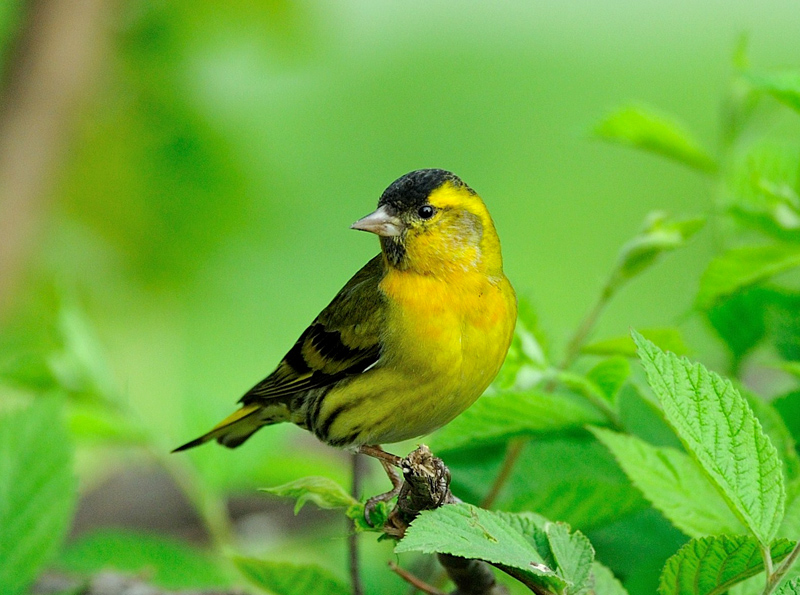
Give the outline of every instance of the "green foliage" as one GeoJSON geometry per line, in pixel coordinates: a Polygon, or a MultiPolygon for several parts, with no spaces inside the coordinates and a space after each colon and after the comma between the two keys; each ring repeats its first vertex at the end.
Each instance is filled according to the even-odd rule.
{"type": "Polygon", "coordinates": [[[697,297],[697,306],[703,309],[711,308],[724,298],[753,285],[769,279],[776,275],[800,266],[800,246],[788,244],[768,244],[770,245],[747,246],[731,249],[711,262],[701,278],[700,287],[697,297]]]}
{"type": "MultiPolygon", "coordinates": [[[[521,296],[517,329],[508,357],[492,387],[473,407],[426,441],[449,465],[454,495],[468,502],[425,512],[414,521],[397,552],[444,552],[487,560],[523,583],[561,593],[616,595],[653,593],[661,576],[660,594],[768,594],[786,568],[777,567],[800,535],[800,285],[800,146],[797,129],[798,74],[753,71],[741,43],[724,112],[719,150],[712,151],[673,116],[633,106],[615,111],[594,128],[595,137],[652,153],[692,169],[657,177],[662,164],[649,162],[641,180],[617,175],[590,145],[568,148],[577,165],[560,165],[543,101],[531,112],[531,98],[549,86],[519,72],[549,72],[503,32],[503,49],[478,44],[470,62],[459,40],[485,28],[483,15],[469,28],[428,25],[442,22],[404,11],[370,13],[369,23],[397,48],[378,45],[369,65],[352,59],[360,31],[308,4],[237,4],[223,17],[204,3],[150,3],[114,19],[103,83],[82,112],[52,190],[52,202],[16,309],[0,315],[0,591],[20,594],[53,558],[55,568],[90,576],[106,568],[136,573],[166,588],[239,587],[227,574],[230,552],[279,549],[284,560],[298,550],[311,560],[345,560],[343,518],[292,519],[289,538],[281,532],[282,511],[268,531],[239,535],[228,500],[262,486],[290,482],[262,491],[295,500],[295,515],[308,503],[343,511],[355,530],[381,533],[393,505],[380,503],[366,524],[363,505],[341,488],[348,460],[292,427],[267,429],[234,453],[212,446],[169,457],[168,450],[223,416],[243,387],[279,359],[298,331],[376,246],[344,234],[347,223],[395,176],[423,161],[448,163],[484,192],[503,237],[507,269],[521,295],[532,289],[546,318],[521,296]],[[146,463],[166,471],[193,507],[211,541],[206,551],[163,536],[103,529],[78,538],[59,551],[74,507],[76,472],[87,491],[119,470],[146,463]],[[598,278],[594,261],[577,257],[582,248],[603,254],[619,243],[617,233],[672,194],[696,212],[681,220],[655,212],[621,249],[597,296],[585,295],[577,280],[598,278]],[[730,354],[729,380],[677,355],[717,362],[699,335],[697,317],[707,321],[730,354]],[[710,229],[665,272],[653,266],[700,233],[707,218],[710,229]],[[605,202],[582,221],[574,215],[566,194],[605,202]],[[576,316],[565,290],[590,313],[572,334],[558,324],[576,316]],[[625,330],[640,322],[659,325],[636,336],[645,373],[631,362],[637,346],[625,330]],[[560,224],[548,225],[535,197],[546,196],[560,224]],[[330,250],[353,241],[356,258],[330,258],[330,250]],[[630,195],[628,209],[605,203],[610,196],[630,195]],[[700,282],[692,311],[681,301],[700,282]],[[448,84],[419,88],[419,81],[438,81],[446,71],[448,84]],[[397,37],[386,23],[414,24],[397,37]],[[526,144],[533,138],[547,138],[547,152],[526,144]],[[605,313],[602,330],[610,338],[591,342],[605,313]],[[607,309],[624,286],[631,294],[607,309]],[[633,282],[650,270],[647,287],[633,282]],[[581,232],[586,221],[603,234],[581,232]],[[42,400],[57,395],[63,407],[42,400]]],[[[235,557],[243,578],[273,594],[348,593],[343,570],[235,557]]],[[[360,535],[367,592],[401,592],[384,566],[389,544],[360,535]]],[[[0,57],[6,54],[23,14],[19,1],[0,7],[0,57]]],[[[795,566],[774,593],[798,595],[795,566]]],[[[363,497],[376,493],[379,478],[368,478],[363,497]]],[[[569,101],[593,97],[582,88],[569,101]]],[[[557,64],[548,74],[564,77],[557,64]]]]}
{"type": "Polygon", "coordinates": [[[351,592],[346,585],[323,568],[315,565],[297,565],[286,562],[269,562],[251,558],[238,557],[233,559],[237,567],[250,583],[274,595],[347,595],[351,592]]]}
{"type": "Polygon", "coordinates": [[[326,477],[304,477],[293,482],[272,488],[261,488],[260,491],[278,496],[296,498],[296,503],[294,509],[296,515],[308,501],[312,502],[323,509],[348,508],[359,503],[336,482],[326,477]]]}
{"type": "Polygon", "coordinates": [[[597,428],[594,433],[610,450],[632,482],[654,506],[678,528],[691,537],[698,537],[711,534],[735,534],[743,532],[744,528],[735,515],[726,506],[725,502],[694,461],[684,453],[668,447],[655,447],[636,437],[597,428]]]}
{"type": "Polygon", "coordinates": [[[207,553],[176,539],[152,534],[114,530],[101,530],[83,537],[68,546],[58,559],[57,566],[66,571],[90,576],[100,571],[109,570],[139,574],[147,577],[149,582],[168,589],[227,587],[231,582],[216,559],[207,553]]]}
{"type": "Polygon", "coordinates": [[[793,579],[782,584],[776,591],[776,595],[796,595],[800,594],[800,579],[793,579]]]}
{"type": "Polygon", "coordinates": [[[506,392],[494,395],[488,394],[480,398],[473,406],[451,423],[435,434],[429,445],[436,452],[507,442],[510,438],[545,434],[581,428],[587,424],[601,424],[604,420],[603,415],[583,400],[579,400],[567,395],[527,391],[523,392],[506,392]]]}
{"type": "Polygon", "coordinates": [[[751,72],[753,73],[747,73],[746,78],[757,90],[765,92],[771,95],[775,98],[796,111],[800,112],[800,73],[796,72],[770,73],[771,74],[751,72]]]}
{"type": "Polygon", "coordinates": [[[23,409],[0,414],[0,583],[4,594],[13,595],[25,592],[41,568],[56,552],[67,532],[76,501],[76,481],[72,466],[72,448],[63,422],[60,402],[42,399],[23,409]]]}
{"type": "Polygon", "coordinates": [[[714,160],[689,131],[669,116],[641,106],[629,106],[611,114],[595,127],[594,134],[602,139],[655,153],[706,173],[713,172],[716,167],[714,160]]]}
{"type": "MultiPolygon", "coordinates": [[[[588,355],[611,356],[617,355],[632,358],[636,357],[636,346],[630,334],[589,343],[582,348],[582,352],[588,355]]],[[[689,350],[678,328],[662,328],[642,329],[638,332],[662,349],[681,355],[687,354],[689,350]]]]}
{"type": "MultiPolygon", "coordinates": [[[[725,592],[732,586],[764,570],[764,563],[758,542],[751,537],[722,535],[691,540],[673,556],[668,560],[661,575],[658,595],[718,595],[725,592]]],[[[773,542],[771,549],[772,561],[779,561],[786,557],[794,547],[794,543],[784,539],[773,542]]]]}
{"type": "Polygon", "coordinates": [[[640,350],[640,357],[650,383],[664,410],[665,417],[686,447],[730,505],[735,513],[762,544],[768,543],[776,533],[784,514],[785,489],[781,466],[776,450],[765,434],[746,401],[730,382],[707,370],[701,364],[693,364],[672,354],[662,352],[654,345],[636,333],[634,337],[640,350]]]}
{"type": "Polygon", "coordinates": [[[579,532],[570,532],[569,527],[562,523],[550,523],[535,515],[525,514],[495,513],[466,504],[456,504],[421,513],[408,529],[405,536],[394,549],[398,553],[417,551],[426,553],[443,552],[467,558],[478,559],[510,568],[523,577],[525,582],[537,585],[557,593],[578,593],[588,585],[594,555],[594,551],[586,537],[579,532]]]}
{"type": "Polygon", "coordinates": [[[663,212],[653,212],[648,215],[639,234],[626,243],[620,251],[615,269],[611,275],[608,287],[614,289],[626,281],[638,275],[654,264],[659,257],[665,253],[682,247],[703,227],[705,220],[701,218],[673,221],[663,212]]]}

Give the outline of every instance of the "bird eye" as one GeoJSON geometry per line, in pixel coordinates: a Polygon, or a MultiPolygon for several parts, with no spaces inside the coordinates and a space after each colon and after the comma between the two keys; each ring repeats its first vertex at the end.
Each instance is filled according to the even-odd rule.
{"type": "Polygon", "coordinates": [[[422,219],[429,219],[433,216],[435,211],[434,207],[428,205],[424,205],[418,209],[418,216],[422,219]]]}

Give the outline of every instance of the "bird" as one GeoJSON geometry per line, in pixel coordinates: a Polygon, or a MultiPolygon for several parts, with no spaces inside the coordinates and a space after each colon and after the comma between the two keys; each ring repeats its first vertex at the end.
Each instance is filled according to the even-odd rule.
{"type": "Polygon", "coordinates": [[[378,235],[382,251],[363,266],[309,325],[271,374],[256,384],[240,400],[241,408],[204,434],[172,451],[182,451],[213,440],[228,448],[237,448],[261,427],[287,421],[311,432],[322,442],[378,458],[392,481],[393,490],[376,498],[389,499],[399,491],[401,481],[392,468],[400,465],[400,457],[384,451],[380,446],[424,436],[446,424],[474,403],[498,373],[511,343],[517,316],[516,293],[503,271],[501,245],[492,219],[481,197],[453,173],[442,169],[420,169],[399,177],[381,194],[376,211],[352,223],[351,228],[378,235]]]}

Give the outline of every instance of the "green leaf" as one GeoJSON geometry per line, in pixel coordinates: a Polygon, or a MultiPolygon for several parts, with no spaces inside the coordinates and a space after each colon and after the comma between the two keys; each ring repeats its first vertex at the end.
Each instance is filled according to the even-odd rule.
{"type": "Polygon", "coordinates": [[[117,410],[104,404],[94,402],[90,403],[74,402],[68,408],[68,424],[71,435],[77,440],[93,443],[105,443],[135,445],[145,444],[148,440],[147,432],[128,416],[117,410]]]}
{"type": "Polygon", "coordinates": [[[771,245],[748,246],[731,249],[711,261],[701,278],[699,291],[696,300],[697,307],[708,310],[723,299],[753,285],[766,280],[778,274],[800,266],[800,246],[788,244],[769,244],[771,245]]]}
{"type": "Polygon", "coordinates": [[[585,589],[589,580],[595,552],[586,536],[578,531],[570,533],[570,527],[564,523],[549,523],[545,528],[549,541],[549,548],[555,561],[556,569],[559,576],[572,585],[569,590],[572,595],[585,589]]]}
{"type": "Polygon", "coordinates": [[[23,592],[34,579],[41,566],[54,554],[65,537],[76,502],[77,488],[72,468],[72,448],[63,422],[61,409],[55,401],[38,399],[27,408],[0,417],[0,582],[4,594],[12,595],[23,592]]]}
{"type": "Polygon", "coordinates": [[[772,405],[780,414],[796,443],[800,443],[800,390],[796,390],[783,395],[773,401],[772,405]]]}
{"type": "Polygon", "coordinates": [[[609,402],[614,403],[621,388],[627,380],[631,372],[629,360],[621,356],[613,356],[596,364],[586,375],[587,380],[597,386],[601,393],[609,402]]]}
{"type": "Polygon", "coordinates": [[[796,111],[800,112],[800,72],[784,72],[780,73],[748,73],[744,75],[750,83],[757,89],[773,96],[773,97],[796,111]]]}
{"type": "Polygon", "coordinates": [[[286,562],[274,562],[242,557],[235,557],[234,562],[243,575],[253,584],[275,595],[349,595],[350,591],[345,584],[326,570],[316,565],[297,565],[286,562]]]}
{"type": "Polygon", "coordinates": [[[487,394],[483,396],[465,412],[434,434],[429,443],[433,452],[442,452],[459,448],[502,443],[514,437],[536,435],[580,428],[588,424],[604,424],[605,418],[596,409],[578,398],[567,395],[530,392],[505,392],[497,395],[487,394]]]}
{"type": "Polygon", "coordinates": [[[775,447],[782,462],[785,479],[792,480],[800,474],[800,456],[797,451],[797,444],[780,414],[772,405],[751,391],[743,390],[743,394],[762,426],[763,430],[775,447]]]}
{"type": "Polygon", "coordinates": [[[396,553],[419,551],[425,553],[447,553],[469,559],[478,559],[516,569],[528,580],[557,593],[563,593],[568,584],[551,569],[546,566],[544,558],[529,539],[501,515],[467,504],[462,503],[443,506],[434,510],[424,511],[411,523],[404,537],[395,548],[396,553]]]}
{"type": "Polygon", "coordinates": [[[737,366],[742,358],[760,342],[766,334],[766,327],[764,317],[764,296],[760,287],[755,289],[742,291],[734,294],[728,298],[716,302],[706,313],[709,321],[713,328],[729,349],[733,357],[734,362],[737,366]]]}
{"type": "Polygon", "coordinates": [[[593,432],[598,439],[608,447],[633,483],[653,505],[676,527],[691,537],[698,537],[709,534],[740,533],[744,528],[714,487],[703,474],[702,470],[686,454],[671,448],[653,446],[636,437],[594,427],[593,432]]]}
{"type": "Polygon", "coordinates": [[[775,595],[800,595],[800,578],[796,578],[785,582],[779,586],[775,592],[775,595]]]}
{"type": "MultiPolygon", "coordinates": [[[[630,335],[625,335],[591,343],[582,348],[582,353],[589,355],[612,356],[621,356],[631,358],[636,357],[636,346],[630,335]]],[[[686,355],[689,351],[684,341],[681,333],[677,328],[662,328],[642,329],[640,333],[663,350],[670,351],[679,355],[686,355]]]]}
{"type": "MultiPolygon", "coordinates": [[[[660,578],[659,595],[717,595],[723,593],[737,583],[762,571],[763,561],[759,543],[751,537],[722,535],[691,540],[667,561],[660,578]]],[[[788,539],[774,541],[771,547],[773,562],[787,557],[794,545],[788,539]]]]}
{"type": "Polygon", "coordinates": [[[208,554],[183,542],[164,536],[139,532],[106,529],[97,531],[81,538],[66,548],[57,561],[57,566],[65,571],[90,575],[109,569],[125,572],[146,574],[148,582],[169,589],[203,588],[210,587],[228,587],[231,582],[222,570],[208,554]]]}
{"type": "Polygon", "coordinates": [[[800,480],[796,480],[787,488],[787,499],[786,510],[784,518],[778,532],[778,537],[783,537],[791,539],[800,540],[800,480]]]}
{"type": "Polygon", "coordinates": [[[608,284],[608,291],[614,291],[625,281],[635,277],[656,262],[657,258],[664,253],[681,247],[704,226],[705,220],[700,218],[694,219],[673,221],[664,212],[652,212],[646,218],[642,230],[621,248],[615,269],[608,284]]]}
{"type": "Polygon", "coordinates": [[[595,127],[594,134],[601,139],[655,153],[674,160],[705,173],[712,172],[716,169],[715,161],[693,136],[689,131],[671,117],[646,107],[631,106],[623,108],[612,114],[595,127]]]}
{"type": "Polygon", "coordinates": [[[592,564],[593,587],[590,592],[596,595],[628,595],[628,593],[609,568],[599,562],[595,561],[592,564]]]}
{"type": "MultiPolygon", "coordinates": [[[[587,434],[536,440],[526,445],[505,488],[498,497],[497,506],[505,510],[518,511],[534,510],[550,518],[556,518],[584,531],[601,526],[647,506],[647,502],[620,469],[607,449],[587,434]]],[[[468,469],[452,466],[454,485],[464,480],[460,473],[468,469]]],[[[483,482],[483,489],[490,485],[493,475],[483,482]]],[[[483,477],[478,473],[476,478],[469,481],[481,482],[483,477]]]]}
{"type": "Polygon", "coordinates": [[[275,487],[258,489],[259,491],[283,497],[297,498],[294,510],[296,515],[307,502],[311,501],[321,508],[325,509],[346,508],[358,504],[358,501],[336,482],[326,477],[311,476],[302,478],[292,482],[275,487]]]}
{"type": "Polygon", "coordinates": [[[668,423],[672,426],[690,454],[697,460],[736,514],[762,543],[766,543],[775,535],[783,516],[785,493],[780,460],[775,449],[745,400],[729,381],[707,370],[701,365],[662,351],[634,331],[634,338],[651,387],[661,403],[668,423]]]}

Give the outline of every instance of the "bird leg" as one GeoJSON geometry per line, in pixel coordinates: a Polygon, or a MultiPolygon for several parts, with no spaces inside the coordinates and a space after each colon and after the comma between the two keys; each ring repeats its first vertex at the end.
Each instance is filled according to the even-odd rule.
{"type": "Polygon", "coordinates": [[[386,502],[392,499],[398,495],[401,489],[403,483],[401,475],[396,468],[401,465],[402,458],[396,455],[387,452],[377,445],[361,445],[356,452],[378,459],[392,484],[393,488],[389,491],[372,497],[368,499],[365,505],[364,516],[368,524],[372,525],[370,517],[371,513],[379,502],[386,502]]]}

